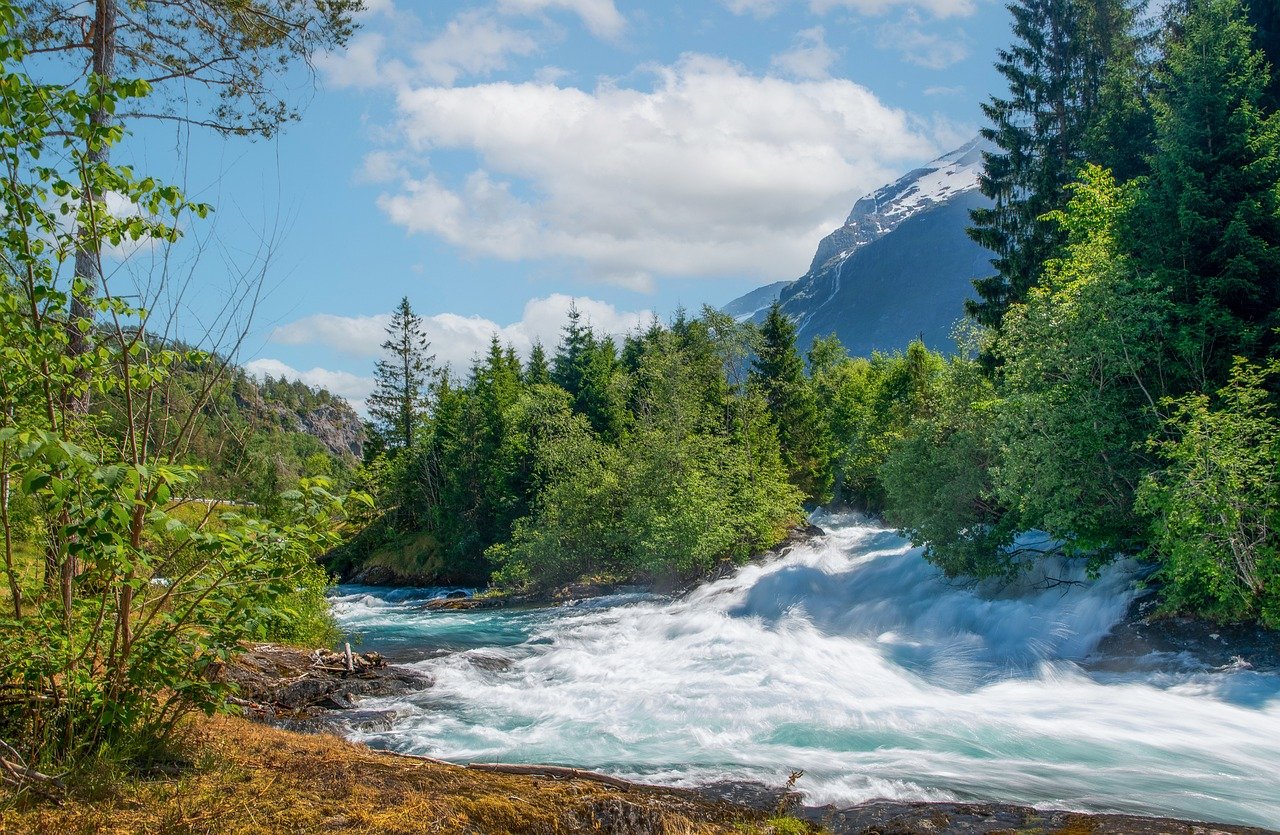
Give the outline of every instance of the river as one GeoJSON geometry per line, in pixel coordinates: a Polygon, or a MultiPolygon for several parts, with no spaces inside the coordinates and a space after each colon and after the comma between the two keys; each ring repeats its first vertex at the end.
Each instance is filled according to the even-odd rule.
{"type": "Polygon", "coordinates": [[[808,803],[849,805],[872,798],[1000,801],[1088,811],[1165,815],[1280,828],[1280,675],[1239,667],[1212,671],[1188,657],[1153,654],[1121,666],[1100,663],[1093,650],[1131,604],[1137,565],[1122,561],[1090,581],[1081,564],[1055,559],[1014,588],[989,584],[975,588],[948,582],[904,540],[854,515],[829,515],[815,520],[829,535],[766,565],[753,565],[677,600],[640,594],[611,596],[570,606],[531,610],[425,611],[422,602],[449,590],[339,587],[331,605],[343,629],[369,648],[428,673],[436,684],[416,695],[371,705],[397,710],[392,730],[351,734],[373,746],[457,761],[528,762],[571,765],[649,782],[688,786],[728,779],[782,784],[793,769],[808,803]]]}

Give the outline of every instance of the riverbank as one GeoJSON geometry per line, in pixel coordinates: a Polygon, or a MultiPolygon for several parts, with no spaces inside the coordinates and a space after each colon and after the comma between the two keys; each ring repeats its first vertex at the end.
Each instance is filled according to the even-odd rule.
{"type": "Polygon", "coordinates": [[[220,835],[272,835],[276,833],[555,833],[604,832],[675,835],[779,834],[762,813],[677,790],[637,787],[621,788],[586,779],[553,779],[478,771],[448,764],[375,752],[327,734],[299,734],[227,716],[190,722],[179,749],[179,759],[155,775],[83,782],[84,794],[70,794],[62,803],[0,801],[0,832],[117,835],[144,833],[216,833],[220,835]]]}
{"type": "Polygon", "coordinates": [[[271,833],[614,833],[618,835],[800,835],[825,831],[832,835],[1009,833],[1146,833],[1260,835],[1266,830],[1151,818],[1059,812],[996,804],[874,802],[846,809],[796,809],[796,817],[778,817],[773,793],[757,793],[755,803],[718,800],[713,793],[648,786],[560,772],[553,776],[503,773],[374,751],[327,734],[302,734],[225,716],[194,720],[185,728],[174,760],[148,774],[86,781],[59,803],[0,796],[0,832],[117,835],[141,833],[216,833],[220,835],[267,835],[271,833]]]}
{"type": "MultiPolygon", "coordinates": [[[[425,606],[428,610],[456,611],[497,609],[523,606],[532,607],[572,604],[577,601],[617,594],[634,593],[659,594],[677,597],[687,594],[701,585],[728,577],[745,565],[765,563],[781,558],[796,548],[811,543],[825,535],[825,530],[815,525],[807,523],[791,530],[783,540],[776,545],[739,563],[727,559],[707,570],[628,579],[622,582],[579,582],[557,587],[517,593],[489,592],[474,596],[458,593],[428,602],[425,606]]],[[[365,583],[369,585],[400,585],[396,583],[365,583]]],[[[361,584],[358,577],[353,583],[361,584]]]]}

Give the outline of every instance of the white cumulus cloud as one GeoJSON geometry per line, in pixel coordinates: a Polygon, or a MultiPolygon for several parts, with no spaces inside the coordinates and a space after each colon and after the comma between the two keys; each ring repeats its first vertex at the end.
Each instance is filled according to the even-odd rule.
{"type": "Polygon", "coordinates": [[[353,39],[344,50],[319,55],[316,62],[329,84],[339,88],[367,89],[416,83],[451,85],[464,77],[480,77],[508,69],[511,59],[536,54],[540,43],[530,32],[510,26],[491,12],[469,9],[455,16],[434,36],[424,40],[412,40],[418,22],[406,20],[390,41],[386,35],[376,32],[362,34],[353,39]]]}
{"type": "Polygon", "coordinates": [[[413,60],[423,77],[436,83],[453,84],[461,75],[478,76],[505,69],[511,56],[529,56],[538,50],[538,43],[529,33],[509,27],[491,16],[479,11],[470,11],[461,14],[448,23],[441,34],[413,50],[413,60]]]}
{"type": "Polygon", "coordinates": [[[786,0],[722,0],[723,5],[736,15],[750,14],[759,18],[766,18],[777,12],[786,0]]]}
{"type": "Polygon", "coordinates": [[[613,0],[499,0],[499,7],[505,11],[526,14],[536,14],[551,9],[565,10],[576,14],[590,31],[599,37],[614,39],[623,32],[626,26],[626,20],[616,7],[613,0]]]}
{"type": "Polygon", "coordinates": [[[906,61],[931,69],[944,69],[965,59],[969,53],[967,36],[962,32],[939,33],[927,31],[918,14],[909,11],[901,20],[881,25],[878,30],[878,43],[881,48],[896,49],[906,61]]]}
{"type": "Polygon", "coordinates": [[[824,27],[818,26],[798,32],[792,49],[773,56],[771,64],[774,68],[793,78],[815,80],[829,77],[831,68],[838,58],[838,52],[826,44],[824,27]]]}
{"type": "MultiPolygon", "coordinates": [[[[928,12],[939,18],[967,16],[975,12],[975,0],[809,0],[807,4],[810,11],[819,15],[842,8],[869,15],[881,15],[897,9],[916,9],[928,12]]],[[[761,18],[769,17],[786,4],[788,0],[721,0],[724,6],[737,15],[749,14],[761,18]]]]}
{"type": "Polygon", "coordinates": [[[791,80],[751,74],[735,63],[689,54],[673,65],[651,67],[655,80],[651,89],[626,88],[606,81],[589,91],[543,83],[405,87],[398,93],[399,133],[406,149],[428,159],[433,150],[463,150],[477,155],[477,167],[452,183],[426,170],[381,195],[379,205],[392,221],[410,231],[434,235],[473,253],[504,259],[560,259],[583,265],[593,278],[641,287],[654,276],[748,276],[772,280],[802,273],[814,241],[844,216],[852,199],[890,179],[903,163],[930,157],[939,150],[927,127],[903,111],[888,107],[865,87],[844,79],[791,80]]]}
{"type": "MultiPolygon", "coordinates": [[[[503,326],[483,317],[445,313],[423,316],[423,327],[438,365],[449,365],[459,374],[465,374],[475,357],[486,352],[494,333],[504,345],[510,344],[525,357],[535,341],[541,341],[550,351],[557,345],[571,305],[575,305],[599,335],[621,336],[649,322],[653,315],[650,311],[625,312],[604,301],[560,294],[527,301],[520,320],[503,326]]],[[[391,314],[352,317],[329,314],[316,314],[276,328],[270,338],[273,343],[287,345],[323,345],[340,350],[355,358],[371,360],[381,355],[380,345],[387,337],[385,330],[391,319],[391,314]]],[[[274,360],[258,360],[260,372],[280,376],[279,371],[267,371],[267,367],[285,367],[274,360]]],[[[315,379],[323,369],[313,369],[315,379]]]]}

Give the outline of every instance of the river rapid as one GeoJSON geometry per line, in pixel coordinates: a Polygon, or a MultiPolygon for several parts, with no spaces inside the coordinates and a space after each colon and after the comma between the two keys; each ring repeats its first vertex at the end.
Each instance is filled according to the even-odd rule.
{"type": "Polygon", "coordinates": [[[816,518],[829,535],[768,564],[751,566],[677,600],[639,594],[606,597],[570,606],[531,610],[425,611],[422,603],[449,590],[340,587],[331,604],[342,628],[362,643],[430,675],[436,684],[415,695],[364,705],[396,710],[391,730],[350,734],[373,746],[457,761],[520,762],[572,765],[653,783],[695,785],[729,779],[782,784],[793,769],[806,772],[797,785],[810,804],[850,805],[873,798],[998,801],[1089,811],[1163,815],[1280,828],[1280,676],[1238,666],[1210,670],[1191,657],[1154,654],[1124,664],[1100,663],[1093,650],[1132,602],[1136,565],[1121,562],[1091,581],[1080,564],[1056,559],[1015,587],[952,585],[901,538],[854,515],[816,518]]]}

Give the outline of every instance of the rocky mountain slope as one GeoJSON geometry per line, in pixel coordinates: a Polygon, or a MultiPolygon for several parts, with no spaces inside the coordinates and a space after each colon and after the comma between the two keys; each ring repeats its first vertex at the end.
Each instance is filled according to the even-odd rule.
{"type": "Polygon", "coordinates": [[[362,420],[348,402],[324,389],[311,387],[300,381],[268,377],[260,382],[238,371],[231,389],[235,405],[247,420],[265,429],[303,434],[317,439],[329,454],[354,464],[361,459],[366,438],[362,420]]]}
{"type": "Polygon", "coordinates": [[[977,189],[985,141],[976,139],[857,201],[845,223],[820,242],[808,272],[797,280],[764,286],[729,303],[723,309],[741,319],[760,320],[776,298],[797,323],[801,348],[815,337],[835,333],[853,356],[904,347],[912,338],[921,337],[931,349],[949,349],[953,324],[964,316],[963,301],[972,295],[972,279],[988,274],[991,254],[968,238],[969,210],[989,203],[977,189]]]}

